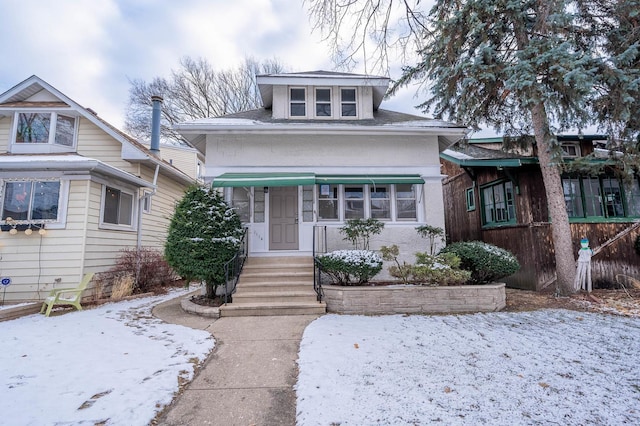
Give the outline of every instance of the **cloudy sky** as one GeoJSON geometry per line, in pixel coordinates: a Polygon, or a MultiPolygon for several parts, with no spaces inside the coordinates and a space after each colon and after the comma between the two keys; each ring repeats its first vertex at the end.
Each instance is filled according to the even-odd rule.
{"type": "MultiPolygon", "coordinates": [[[[112,124],[123,129],[130,80],[139,79],[149,81],[154,77],[168,77],[172,69],[178,69],[180,57],[204,57],[218,70],[233,68],[242,63],[246,56],[261,60],[276,58],[291,71],[333,70],[328,47],[319,34],[313,32],[303,0],[59,0],[48,2],[37,0],[3,0],[0,18],[0,94],[33,74],[37,75],[81,105],[91,108],[112,124]]],[[[414,97],[416,88],[410,88],[382,105],[387,109],[420,114],[413,106],[420,102],[414,97]]]]}

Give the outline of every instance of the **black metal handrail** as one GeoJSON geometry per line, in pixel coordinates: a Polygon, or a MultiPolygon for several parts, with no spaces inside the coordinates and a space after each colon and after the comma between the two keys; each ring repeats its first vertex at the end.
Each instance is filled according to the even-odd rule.
{"type": "Polygon", "coordinates": [[[321,280],[322,270],[321,264],[317,259],[318,254],[323,254],[327,252],[327,239],[326,226],[321,226],[315,225],[313,233],[313,249],[314,271],[314,290],[316,293],[318,302],[322,302],[324,296],[324,292],[322,288],[322,284],[321,280]]]}
{"type": "Polygon", "coordinates": [[[248,254],[248,228],[244,228],[239,248],[232,259],[225,263],[224,267],[225,275],[225,286],[224,303],[227,304],[229,296],[235,292],[239,277],[248,254]]]}

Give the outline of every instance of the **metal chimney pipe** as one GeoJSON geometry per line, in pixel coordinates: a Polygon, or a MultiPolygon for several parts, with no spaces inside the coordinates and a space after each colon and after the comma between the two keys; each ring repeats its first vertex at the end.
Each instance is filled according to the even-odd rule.
{"type": "Polygon", "coordinates": [[[160,144],[160,129],[161,113],[163,98],[157,95],[151,97],[153,107],[152,112],[151,135],[151,142],[150,151],[154,156],[159,157],[160,155],[159,142],[160,144]]]}

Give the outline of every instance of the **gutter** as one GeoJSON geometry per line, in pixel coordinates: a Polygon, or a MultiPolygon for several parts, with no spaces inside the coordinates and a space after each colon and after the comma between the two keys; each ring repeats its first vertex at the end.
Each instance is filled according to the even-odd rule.
{"type": "Polygon", "coordinates": [[[27,161],[23,160],[11,161],[2,161],[8,159],[14,160],[17,157],[0,157],[0,164],[3,171],[32,171],[30,170],[45,171],[78,172],[95,172],[114,177],[140,187],[144,187],[155,188],[155,185],[143,179],[102,162],[98,160],[75,157],[66,157],[66,160],[58,161],[61,158],[42,158],[40,161],[36,160],[27,161]]]}

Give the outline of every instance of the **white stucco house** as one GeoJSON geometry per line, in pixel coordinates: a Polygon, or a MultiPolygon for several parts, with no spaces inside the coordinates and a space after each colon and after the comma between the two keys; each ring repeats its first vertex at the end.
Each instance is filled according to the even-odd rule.
{"type": "Polygon", "coordinates": [[[312,255],[315,235],[319,239],[318,229],[326,230],[327,249],[350,248],[338,230],[349,218],[377,218],[385,223],[384,231],[371,242],[373,250],[381,245],[398,244],[407,254],[426,250],[426,244],[415,231],[416,226],[427,224],[444,228],[444,212],[439,153],[466,135],[469,129],[457,124],[380,109],[389,82],[386,77],[320,71],[259,75],[257,79],[264,108],[213,118],[202,119],[177,125],[176,129],[196,148],[205,154],[205,181],[224,191],[226,197],[237,209],[248,228],[250,256],[279,256],[312,255]]]}
{"type": "Polygon", "coordinates": [[[102,272],[112,267],[121,249],[141,246],[161,249],[164,245],[169,222],[176,202],[181,199],[186,188],[195,182],[196,164],[195,155],[188,156],[194,163],[191,177],[160,158],[159,148],[149,149],[102,119],[93,111],[80,105],[37,76],[32,76],[0,95],[0,247],[0,276],[6,284],[0,289],[5,302],[43,300],[51,289],[77,286],[84,274],[90,272],[102,272]]]}

